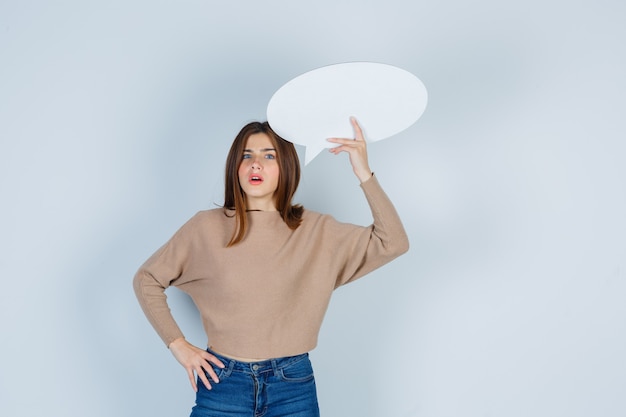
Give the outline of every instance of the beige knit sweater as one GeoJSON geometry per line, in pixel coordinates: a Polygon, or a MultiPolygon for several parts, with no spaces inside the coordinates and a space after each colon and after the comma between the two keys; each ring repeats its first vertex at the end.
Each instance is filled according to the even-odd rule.
{"type": "Polygon", "coordinates": [[[385,264],[408,250],[408,238],[395,209],[376,179],[372,177],[361,185],[370,206],[374,220],[373,226],[365,227],[338,222],[330,216],[304,210],[302,225],[291,231],[282,220],[278,212],[249,212],[249,229],[243,241],[233,247],[226,247],[234,228],[234,218],[225,216],[223,208],[199,212],[178,230],[173,237],[141,266],[134,278],[134,289],[145,314],[166,345],[183,335],[172,316],[166,300],[165,289],[172,284],[190,295],[200,312],[209,344],[216,350],[236,357],[261,358],[290,356],[310,351],[316,346],[319,330],[333,290],[339,286],[354,280],[385,264]]]}

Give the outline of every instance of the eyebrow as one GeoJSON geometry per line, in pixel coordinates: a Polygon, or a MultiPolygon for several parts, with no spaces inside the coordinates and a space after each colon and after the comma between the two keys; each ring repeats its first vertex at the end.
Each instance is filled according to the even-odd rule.
{"type": "MultiPolygon", "coordinates": [[[[274,148],[264,148],[259,150],[261,151],[259,152],[263,152],[274,151],[275,153],[276,149],[274,148]]],[[[251,153],[254,152],[253,150],[249,149],[244,149],[244,153],[245,152],[251,153]]]]}

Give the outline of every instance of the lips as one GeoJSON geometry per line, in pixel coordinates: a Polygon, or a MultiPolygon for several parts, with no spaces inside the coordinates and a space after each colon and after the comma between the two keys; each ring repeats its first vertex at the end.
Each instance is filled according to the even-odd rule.
{"type": "Polygon", "coordinates": [[[250,174],[248,178],[248,182],[253,185],[257,185],[261,184],[264,180],[262,176],[258,174],[250,174]]]}

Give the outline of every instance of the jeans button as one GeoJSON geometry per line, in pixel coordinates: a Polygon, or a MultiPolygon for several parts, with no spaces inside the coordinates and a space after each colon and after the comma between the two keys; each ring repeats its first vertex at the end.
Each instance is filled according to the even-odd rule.
{"type": "Polygon", "coordinates": [[[256,364],[252,366],[252,368],[255,372],[256,371],[259,369],[259,365],[256,364]]]}

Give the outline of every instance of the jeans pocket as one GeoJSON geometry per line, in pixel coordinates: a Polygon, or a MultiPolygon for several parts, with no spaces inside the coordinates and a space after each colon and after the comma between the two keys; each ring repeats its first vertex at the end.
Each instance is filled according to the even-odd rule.
{"type": "Polygon", "coordinates": [[[284,367],[279,370],[280,379],[286,382],[306,382],[312,380],[314,377],[313,369],[310,361],[307,357],[303,359],[288,365],[284,367]]]}

